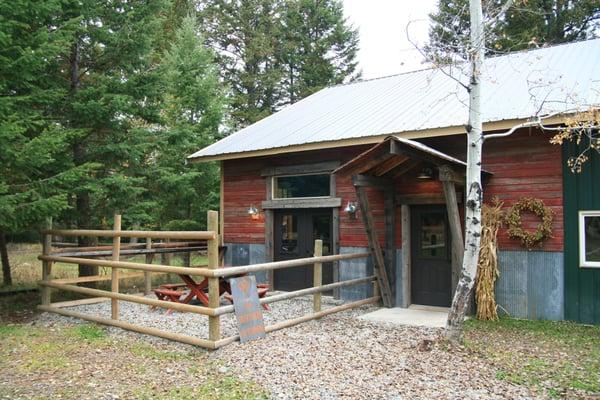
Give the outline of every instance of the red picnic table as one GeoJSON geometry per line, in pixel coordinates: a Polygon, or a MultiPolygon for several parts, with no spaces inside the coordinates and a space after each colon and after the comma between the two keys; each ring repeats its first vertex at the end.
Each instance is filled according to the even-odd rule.
{"type": "MultiPolygon", "coordinates": [[[[205,278],[198,284],[190,275],[178,274],[184,283],[180,284],[163,284],[153,291],[159,300],[170,301],[177,303],[188,304],[195,298],[205,306],[209,305],[209,299],[206,291],[208,287],[208,278],[205,278]],[[186,286],[189,290],[189,292],[177,289],[185,288],[186,286]]],[[[233,298],[231,294],[231,288],[230,284],[226,279],[221,277],[219,280],[219,296],[225,294],[225,298],[233,304],[233,298]]],[[[268,284],[257,284],[257,290],[259,298],[263,298],[267,293],[269,286],[268,284]]],[[[268,305],[264,304],[262,306],[265,310],[269,310],[268,305]]],[[[167,314],[173,310],[169,309],[167,314]]]]}

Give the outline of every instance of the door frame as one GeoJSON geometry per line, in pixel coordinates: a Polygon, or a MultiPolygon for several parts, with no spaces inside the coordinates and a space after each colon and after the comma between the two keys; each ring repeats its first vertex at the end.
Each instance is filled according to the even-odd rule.
{"type": "MultiPolygon", "coordinates": [[[[340,166],[340,160],[329,161],[309,164],[269,167],[262,170],[260,175],[265,178],[266,192],[266,199],[262,205],[264,211],[265,247],[266,262],[270,262],[274,261],[274,249],[275,245],[274,240],[275,210],[284,209],[319,208],[327,208],[332,210],[332,254],[339,254],[339,216],[342,199],[337,197],[336,182],[336,176],[330,173],[340,166]],[[274,176],[304,173],[316,173],[318,172],[326,172],[330,174],[330,197],[316,198],[306,200],[301,198],[279,199],[273,203],[273,191],[272,184],[274,176]]],[[[339,282],[339,261],[333,262],[333,282],[339,282]]],[[[274,272],[271,270],[267,272],[267,278],[271,288],[274,284],[274,272]]],[[[333,289],[333,295],[335,299],[339,299],[340,288],[333,289]]]]}
{"type": "MultiPolygon", "coordinates": [[[[423,203],[397,204],[401,209],[401,245],[400,276],[402,277],[401,286],[401,295],[397,302],[397,307],[406,308],[413,304],[412,297],[412,278],[411,274],[412,268],[412,234],[411,207],[417,206],[434,205],[447,207],[444,201],[423,203]]],[[[451,297],[453,297],[456,287],[451,281],[451,297]]],[[[453,223],[449,219],[448,224],[453,223]]],[[[460,269],[462,266],[458,266],[460,269]]]]}
{"type": "MultiPolygon", "coordinates": [[[[413,297],[413,270],[415,266],[415,262],[412,259],[415,255],[416,246],[420,243],[420,229],[415,229],[419,226],[417,221],[413,221],[413,216],[418,216],[422,213],[433,212],[437,213],[440,212],[444,214],[444,230],[446,257],[443,262],[448,264],[448,270],[449,276],[447,288],[449,289],[449,296],[450,298],[447,306],[433,306],[436,307],[450,307],[454,290],[452,283],[452,238],[450,232],[450,222],[447,208],[445,204],[417,204],[412,208],[410,210],[410,225],[408,228],[410,232],[411,241],[409,251],[411,260],[410,269],[410,281],[409,283],[411,300],[413,297]]],[[[411,304],[422,305],[424,304],[410,302],[411,304]]]]}
{"type": "MultiPolygon", "coordinates": [[[[329,236],[328,245],[330,246],[328,254],[324,253],[323,255],[332,255],[334,250],[333,241],[333,231],[334,231],[332,210],[328,208],[296,208],[294,209],[280,209],[274,210],[274,224],[279,225],[282,221],[282,216],[288,214],[296,215],[298,224],[297,228],[299,244],[304,244],[298,255],[299,258],[312,257],[314,249],[314,242],[309,238],[313,238],[314,224],[314,216],[323,216],[329,219],[329,236]],[[304,255],[304,251],[309,252],[304,255]]],[[[333,273],[333,262],[323,263],[323,284],[333,283],[333,276],[328,274],[333,273]],[[328,272],[326,274],[325,269],[326,267],[328,272]]],[[[275,283],[277,280],[275,279],[278,274],[285,273],[287,269],[279,269],[277,270],[272,270],[272,282],[271,287],[275,290],[287,290],[276,287],[275,283]]],[[[273,235],[274,245],[274,250],[282,244],[280,234],[273,235]]],[[[297,267],[306,269],[308,275],[312,275],[312,269],[309,267],[297,267]]],[[[312,278],[306,282],[309,288],[313,283],[312,278]]],[[[281,261],[282,259],[277,260],[274,253],[274,261],[281,261]]]]}

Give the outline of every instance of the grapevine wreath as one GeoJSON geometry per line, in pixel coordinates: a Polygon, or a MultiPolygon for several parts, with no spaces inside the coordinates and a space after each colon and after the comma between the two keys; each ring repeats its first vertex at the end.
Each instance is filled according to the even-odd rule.
{"type": "Polygon", "coordinates": [[[516,203],[512,207],[506,215],[506,220],[508,227],[508,233],[509,237],[521,240],[522,245],[529,249],[541,243],[545,240],[551,237],[554,212],[545,205],[542,200],[528,197],[523,197],[516,203]],[[521,215],[523,211],[531,212],[540,218],[541,222],[533,232],[525,230],[522,225],[521,215]]]}

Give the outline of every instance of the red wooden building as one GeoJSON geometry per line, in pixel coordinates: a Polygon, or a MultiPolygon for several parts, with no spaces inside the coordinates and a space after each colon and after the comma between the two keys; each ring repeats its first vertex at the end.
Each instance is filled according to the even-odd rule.
{"type": "MultiPolygon", "coordinates": [[[[467,92],[440,70],[432,69],[326,88],[188,157],[193,162],[220,161],[222,177],[221,193],[222,227],[229,266],[310,256],[315,238],[324,240],[324,253],[362,252],[370,246],[362,215],[367,202],[384,255],[394,305],[401,307],[417,304],[449,306],[459,267],[457,254],[462,247],[462,218],[466,145],[467,92]],[[358,200],[357,188],[363,188],[366,198],[358,200]],[[461,213],[453,216],[452,207],[461,213]]],[[[484,144],[484,201],[488,203],[497,196],[508,208],[524,196],[539,199],[554,212],[553,236],[534,249],[525,249],[518,240],[510,239],[504,227],[499,234],[500,278],[496,286],[497,300],[504,311],[516,317],[575,320],[600,323],[600,256],[593,252],[600,249],[600,233],[591,229],[600,225],[600,192],[565,168],[566,158],[573,150],[550,144],[551,134],[538,128],[522,128],[509,137],[488,140],[484,144]],[[564,233],[571,218],[583,221],[572,225],[570,233],[564,233]]],[[[571,113],[600,103],[600,39],[488,58],[484,74],[484,132],[502,132],[539,115],[557,114],[544,122],[549,126],[561,125],[571,113]]],[[[373,267],[372,261],[352,260],[325,267],[324,281],[335,281],[367,276],[373,267]]],[[[299,268],[261,277],[280,290],[296,289],[311,284],[310,269],[299,268]]],[[[333,294],[347,300],[367,297],[370,286],[344,288],[333,294]]],[[[535,230],[540,220],[528,215],[523,220],[524,227],[535,230]]],[[[596,153],[590,162],[589,182],[594,182],[593,172],[600,164],[596,153]]]]}

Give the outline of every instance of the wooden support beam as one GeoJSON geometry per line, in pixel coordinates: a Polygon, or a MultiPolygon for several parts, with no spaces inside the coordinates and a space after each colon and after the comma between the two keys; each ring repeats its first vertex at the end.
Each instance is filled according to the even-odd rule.
{"type": "MultiPolygon", "coordinates": [[[[87,276],[72,278],[68,278],[54,279],[50,282],[63,283],[82,283],[95,282],[108,281],[112,280],[112,274],[110,275],[99,275],[87,276]]],[[[145,274],[139,273],[119,273],[119,280],[127,279],[131,279],[140,278],[145,276],[145,274]]],[[[158,274],[164,274],[163,272],[158,274]]]]}
{"type": "Polygon", "coordinates": [[[452,182],[459,185],[464,186],[466,183],[466,176],[464,171],[458,172],[448,165],[443,165],[438,168],[439,174],[439,180],[443,182],[452,182]]]}
{"type": "MultiPolygon", "coordinates": [[[[120,236],[115,235],[113,238],[113,242],[112,255],[111,259],[114,261],[119,261],[120,253],[121,240],[120,236]]],[[[119,268],[112,268],[111,275],[111,290],[114,294],[119,292],[119,268]]],[[[117,299],[113,298],[111,301],[111,317],[114,321],[119,319],[119,304],[117,299]]],[[[121,229],[121,214],[114,214],[114,224],[113,229],[117,234],[121,229]]]]}
{"type": "Polygon", "coordinates": [[[385,264],[386,262],[388,280],[390,285],[390,291],[392,302],[392,304],[395,304],[396,271],[395,267],[396,263],[395,232],[396,232],[395,203],[395,191],[392,187],[384,191],[384,207],[385,229],[385,264]]]}
{"type": "Polygon", "coordinates": [[[46,234],[46,233],[57,236],[78,236],[101,237],[113,237],[117,235],[123,238],[139,238],[150,237],[156,239],[191,240],[214,240],[217,236],[217,232],[205,231],[125,231],[115,232],[111,230],[95,230],[75,229],[73,230],[65,229],[42,230],[42,234],[46,234]]]}
{"type": "MultiPolygon", "coordinates": [[[[265,327],[265,332],[267,333],[297,325],[301,323],[316,319],[318,319],[331,314],[359,307],[367,304],[371,304],[379,302],[381,298],[380,296],[375,296],[369,298],[328,308],[317,313],[309,314],[299,317],[287,320],[271,325],[265,327]]],[[[219,348],[239,340],[239,335],[235,335],[220,340],[215,343],[215,348],[219,348]]]]}
{"type": "Polygon", "coordinates": [[[406,308],[410,306],[411,302],[411,221],[410,206],[406,204],[401,204],[401,226],[402,248],[402,261],[401,263],[402,279],[401,285],[402,289],[402,295],[400,305],[400,307],[406,308]]]}
{"type": "MultiPolygon", "coordinates": [[[[376,277],[373,275],[365,277],[342,281],[323,285],[319,287],[311,287],[290,292],[283,292],[276,294],[267,296],[259,299],[259,304],[270,304],[275,302],[282,301],[316,293],[321,293],[347,286],[352,286],[360,284],[372,282],[376,284],[376,277]]],[[[214,311],[218,315],[222,315],[234,312],[234,305],[225,305],[218,308],[214,311]]]]}
{"type": "Polygon", "coordinates": [[[409,172],[416,167],[422,163],[420,160],[416,160],[410,159],[408,161],[402,164],[390,171],[388,175],[391,175],[392,179],[395,179],[409,172]]]}
{"type": "Polygon", "coordinates": [[[409,157],[396,155],[380,164],[372,169],[369,174],[376,176],[380,176],[384,175],[393,169],[410,160],[409,157]]]}
{"type": "MultiPolygon", "coordinates": [[[[209,302],[208,307],[214,310],[219,307],[220,299],[220,292],[219,277],[208,277],[208,290],[209,302]]],[[[219,239],[217,235],[215,239],[208,242],[208,268],[212,270],[219,268],[219,239]]],[[[220,317],[218,316],[209,316],[209,340],[214,341],[221,339],[220,326],[220,317]]],[[[218,231],[218,212],[214,211],[208,211],[207,219],[209,231],[218,231]]]]}
{"type": "MultiPolygon", "coordinates": [[[[144,276],[144,292],[145,296],[150,294],[152,289],[151,286],[151,276],[149,271],[145,271],[143,272],[144,276]]],[[[146,254],[145,261],[148,264],[152,264],[154,256],[150,251],[152,250],[152,238],[146,238],[145,248],[150,253],[146,254]]]]}
{"type": "Polygon", "coordinates": [[[216,311],[206,307],[188,304],[185,304],[161,300],[137,294],[126,294],[72,285],[59,284],[53,281],[42,282],[41,285],[57,289],[100,298],[105,297],[105,298],[121,300],[139,304],[143,304],[151,306],[164,308],[184,312],[189,312],[204,315],[217,315],[216,311]]]}
{"type": "MultiPolygon", "coordinates": [[[[313,287],[322,287],[322,263],[316,262],[313,268],[313,287]]],[[[322,301],[322,296],[321,292],[317,292],[313,294],[313,312],[316,313],[321,311],[322,301]]],[[[315,240],[314,247],[314,256],[318,257],[322,256],[323,243],[322,240],[315,240]]]]}
{"type": "Polygon", "coordinates": [[[452,280],[452,292],[453,294],[458,282],[462,266],[464,251],[464,245],[461,221],[459,211],[456,191],[454,182],[447,180],[442,182],[445,197],[451,235],[452,280]]]}
{"type": "Polygon", "coordinates": [[[215,343],[212,341],[161,330],[154,328],[140,326],[122,321],[103,318],[50,306],[37,306],[40,311],[52,312],[66,316],[77,318],[101,324],[118,327],[123,329],[176,341],[209,349],[215,349],[215,343]]]}
{"type": "Polygon", "coordinates": [[[352,184],[356,187],[375,187],[384,190],[386,190],[393,186],[393,182],[391,179],[367,175],[363,175],[359,174],[360,175],[352,175],[352,184]]]}
{"type": "Polygon", "coordinates": [[[392,307],[393,303],[391,296],[391,292],[386,270],[384,257],[379,243],[370,205],[365,187],[355,187],[363,221],[366,230],[370,252],[373,258],[375,275],[377,276],[378,283],[383,303],[385,307],[392,307]]]}
{"type": "Polygon", "coordinates": [[[87,298],[83,299],[51,303],[50,305],[51,307],[64,308],[77,306],[102,303],[110,301],[112,299],[105,297],[95,297],[91,298],[87,298]]]}
{"type": "MultiPolygon", "coordinates": [[[[46,282],[51,279],[51,275],[52,261],[48,260],[42,260],[42,281],[46,282]]],[[[52,235],[47,233],[42,236],[43,240],[42,245],[42,255],[49,255],[51,250],[52,235]]],[[[41,294],[41,303],[45,306],[49,306],[51,302],[51,289],[47,287],[42,287],[41,294]]],[[[52,222],[51,218],[46,221],[46,228],[51,229],[52,222]]]]}

